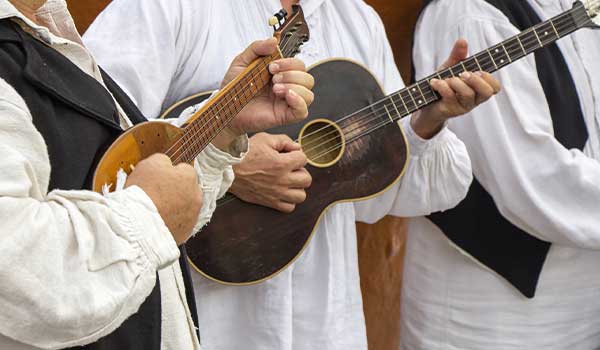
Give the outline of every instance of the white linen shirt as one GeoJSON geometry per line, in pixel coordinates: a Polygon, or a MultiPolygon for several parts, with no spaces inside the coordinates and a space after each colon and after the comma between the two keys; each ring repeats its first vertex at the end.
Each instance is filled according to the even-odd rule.
{"type": "MultiPolygon", "coordinates": [[[[155,286],[157,270],[160,278],[163,316],[162,349],[193,349],[199,346],[185,298],[185,290],[178,261],[179,250],[152,201],[139,187],[134,186],[105,196],[89,191],[48,190],[51,167],[44,139],[34,126],[30,112],[24,101],[10,85],[0,78],[0,202],[0,343],[1,350],[57,349],[87,344],[109,334],[137,310],[155,286]]],[[[99,69],[90,53],[83,47],[64,0],[49,0],[35,15],[44,26],[38,26],[23,16],[6,0],[0,0],[0,19],[11,18],[39,40],[60,52],[85,72],[103,84],[99,69]]],[[[204,204],[198,224],[205,223],[212,214],[217,196],[230,186],[231,176],[224,176],[240,160],[211,146],[197,158],[196,165],[204,194],[204,204]]],[[[122,126],[128,128],[131,124],[118,105],[122,126]]],[[[242,149],[245,142],[242,137],[238,142],[242,149]]]]}
{"type": "MultiPolygon", "coordinates": [[[[463,145],[450,131],[444,130],[427,143],[414,134],[406,118],[402,123],[409,139],[411,150],[411,160],[403,180],[382,196],[359,204],[345,203],[330,208],[320,223],[308,248],[293,265],[272,279],[258,285],[239,287],[219,285],[194,273],[194,278],[202,342],[206,349],[276,349],[280,350],[321,349],[367,349],[366,337],[359,278],[355,221],[375,222],[388,213],[401,216],[422,215],[454,206],[463,198],[471,181],[470,164],[463,145]]],[[[281,8],[280,0],[203,0],[118,0],[112,2],[85,34],[84,39],[105,69],[129,92],[147,114],[155,115],[183,97],[218,87],[230,61],[253,41],[273,36],[266,20],[281,8]]],[[[395,64],[382,22],[374,10],[361,1],[301,0],[312,38],[303,48],[299,58],[310,64],[333,57],[349,58],[366,65],[383,84],[385,91],[392,92],[404,86],[395,64]]]]}
{"type": "MultiPolygon", "coordinates": [[[[467,145],[475,176],[492,196],[501,213],[511,222],[536,237],[553,243],[541,274],[535,299],[527,299],[498,275],[476,263],[453,247],[439,229],[426,219],[417,219],[410,225],[402,297],[402,327],[401,340],[405,349],[487,349],[491,350],[534,349],[600,349],[600,162],[599,131],[600,105],[600,31],[582,30],[558,42],[573,77],[590,137],[584,151],[565,149],[553,136],[553,126],[547,101],[538,78],[533,54],[496,73],[504,88],[498,96],[463,118],[452,120],[448,125],[467,145]]],[[[482,0],[439,0],[428,7],[418,25],[414,53],[417,77],[423,77],[443,61],[454,40],[463,37],[469,42],[471,54],[490,47],[519,32],[499,10],[482,0]]],[[[528,0],[542,19],[547,19],[572,7],[572,0],[528,0]]],[[[481,240],[485,239],[486,231],[481,231],[481,240]]]]}

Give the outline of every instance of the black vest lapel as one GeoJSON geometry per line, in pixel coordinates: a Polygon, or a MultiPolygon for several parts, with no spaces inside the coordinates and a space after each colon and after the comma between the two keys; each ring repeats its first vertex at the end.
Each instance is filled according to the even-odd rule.
{"type": "MultiPolygon", "coordinates": [[[[465,200],[452,210],[434,214],[429,217],[446,235],[454,243],[483,264],[503,277],[528,298],[533,298],[545,260],[551,244],[538,239],[513,225],[501,215],[492,198],[475,178],[465,200]]],[[[586,142],[588,135],[575,85],[563,56],[555,43],[535,52],[535,56],[539,79],[542,84],[550,109],[556,139],[567,148],[575,148],[582,149],[586,142]]],[[[484,0],[498,9],[520,30],[524,30],[542,21],[533,8],[524,0],[484,0]]],[[[432,1],[425,1],[425,7],[432,1]]]]}

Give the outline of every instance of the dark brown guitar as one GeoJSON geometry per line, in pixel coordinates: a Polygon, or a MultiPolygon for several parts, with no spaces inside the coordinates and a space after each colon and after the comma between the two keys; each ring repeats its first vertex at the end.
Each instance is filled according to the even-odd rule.
{"type": "Polygon", "coordinates": [[[253,284],[271,277],[292,263],[306,247],[320,219],[328,207],[340,202],[370,198],[384,191],[400,178],[406,165],[408,150],[403,132],[397,125],[398,120],[440,99],[429,86],[429,80],[434,78],[443,79],[456,76],[464,71],[482,71],[493,72],[583,27],[594,27],[600,7],[600,0],[576,2],[572,9],[473,56],[448,69],[436,73],[404,89],[386,97],[376,79],[363,66],[344,60],[331,60],[315,66],[309,71],[317,80],[314,90],[316,98],[310,109],[310,116],[305,123],[269,130],[270,133],[283,133],[299,141],[309,161],[307,168],[313,178],[312,186],[307,190],[307,201],[297,206],[293,213],[285,214],[272,209],[244,202],[231,195],[222,200],[209,225],[187,242],[188,255],[193,266],[207,278],[226,284],[253,284]]]}

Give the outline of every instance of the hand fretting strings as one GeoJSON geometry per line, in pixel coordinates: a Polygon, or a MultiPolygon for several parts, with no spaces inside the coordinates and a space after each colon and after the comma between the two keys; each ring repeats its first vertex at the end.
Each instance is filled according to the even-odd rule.
{"type": "MultiPolygon", "coordinates": [[[[215,116],[204,120],[195,120],[186,127],[182,136],[165,152],[172,160],[174,164],[185,162],[191,162],[212,139],[221,132],[226,125],[229,118],[220,118],[221,113],[225,113],[230,112],[231,119],[257,94],[261,92],[262,88],[270,82],[270,73],[268,73],[268,65],[273,61],[281,57],[278,52],[273,55],[261,58],[259,63],[230,90],[233,94],[224,95],[219,102],[206,109],[203,113],[215,116]],[[246,103],[238,101],[240,97],[246,99],[246,103]],[[265,85],[257,87],[257,78],[261,78],[258,83],[265,85]],[[264,76],[265,71],[269,76],[264,76]],[[222,120],[227,121],[222,124],[222,120]]],[[[297,50],[298,46],[304,40],[295,34],[289,36],[284,36],[281,40],[281,52],[284,57],[289,57],[297,50]]]]}
{"type": "MultiPolygon", "coordinates": [[[[365,135],[369,134],[386,125],[390,124],[439,99],[438,95],[430,88],[429,81],[434,78],[454,77],[456,72],[471,70],[484,70],[491,73],[513,62],[526,56],[537,49],[549,44],[577,30],[590,20],[583,6],[579,6],[542,23],[541,23],[499,44],[481,52],[449,68],[428,77],[375,103],[338,120],[338,124],[343,129],[347,139],[346,144],[350,143],[365,135]],[[350,135],[357,130],[364,130],[366,126],[377,120],[381,122],[356,135],[350,135]],[[351,125],[341,126],[340,122],[351,121],[351,125]],[[542,31],[544,35],[540,37],[538,31],[542,31]],[[358,119],[349,119],[358,115],[358,119]],[[370,109],[369,113],[362,113],[370,109]],[[400,108],[405,113],[400,113],[400,108]],[[549,36],[550,32],[555,35],[549,36]]],[[[336,131],[333,126],[327,126],[303,136],[307,136],[328,129],[332,130],[304,145],[306,154],[337,139],[336,131]],[[321,143],[317,141],[331,134],[335,135],[321,143]]],[[[339,149],[343,145],[336,142],[332,147],[310,158],[316,160],[332,151],[339,149]]],[[[600,0],[593,0],[592,4],[597,4],[600,0]]]]}

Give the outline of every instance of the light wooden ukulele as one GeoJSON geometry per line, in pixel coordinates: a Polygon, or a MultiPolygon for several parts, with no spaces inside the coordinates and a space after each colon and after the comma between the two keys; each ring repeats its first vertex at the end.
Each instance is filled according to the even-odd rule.
{"type": "MultiPolygon", "coordinates": [[[[577,1],[572,9],[522,32],[449,68],[433,74],[386,97],[377,81],[367,69],[347,60],[329,60],[314,66],[309,71],[315,78],[315,102],[310,106],[308,119],[301,123],[270,130],[274,134],[286,134],[293,139],[298,139],[309,161],[307,168],[314,180],[307,190],[307,201],[296,206],[295,212],[285,214],[269,208],[245,202],[232,195],[221,200],[209,225],[194,236],[185,244],[191,264],[207,278],[226,284],[252,284],[268,279],[290,265],[302,252],[309,242],[319,221],[327,209],[337,203],[366,199],[384,191],[400,179],[406,164],[408,153],[404,136],[397,123],[403,117],[439,100],[439,96],[431,89],[429,81],[434,78],[443,79],[457,76],[464,71],[481,71],[494,72],[582,28],[600,26],[600,0],[577,1]]],[[[179,103],[171,111],[185,107],[179,103]]],[[[191,100],[199,100],[202,96],[193,96],[191,100]]]]}
{"type": "Polygon", "coordinates": [[[274,54],[257,59],[237,77],[223,88],[215,97],[194,114],[182,128],[160,121],[150,121],[139,124],[125,131],[108,149],[101,159],[94,174],[93,191],[101,192],[104,186],[114,189],[117,182],[117,174],[121,168],[127,174],[142,160],[156,153],[164,153],[175,163],[191,163],[203,150],[235,117],[251,100],[262,92],[270,84],[271,76],[268,67],[270,63],[281,58],[292,57],[299,52],[300,46],[309,39],[309,32],[302,10],[299,6],[293,6],[293,13],[289,15],[283,10],[270,19],[269,24],[275,28],[274,36],[279,39],[279,49],[274,54]]]}

